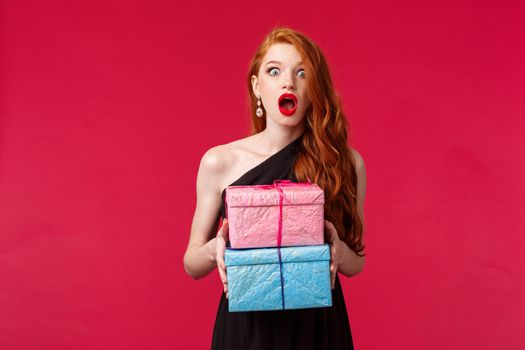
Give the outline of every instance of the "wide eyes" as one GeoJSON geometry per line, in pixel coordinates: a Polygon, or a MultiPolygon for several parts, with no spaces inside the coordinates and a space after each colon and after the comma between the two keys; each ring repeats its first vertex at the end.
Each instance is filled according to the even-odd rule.
{"type": "MultiPolygon", "coordinates": [[[[266,71],[272,76],[277,76],[280,72],[281,71],[277,68],[273,67],[274,68],[270,68],[266,71]]],[[[305,73],[304,69],[299,69],[296,74],[299,77],[303,78],[305,77],[305,73]]]]}
{"type": "Polygon", "coordinates": [[[273,76],[275,76],[279,74],[279,69],[275,68],[270,68],[269,70],[269,74],[273,76]]]}

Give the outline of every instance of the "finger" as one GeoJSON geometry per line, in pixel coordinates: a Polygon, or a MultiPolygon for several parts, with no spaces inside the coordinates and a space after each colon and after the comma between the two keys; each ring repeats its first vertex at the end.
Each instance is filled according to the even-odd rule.
{"type": "Polygon", "coordinates": [[[227,276],[225,272],[222,268],[219,267],[218,269],[221,281],[224,286],[227,285],[228,281],[227,283],[227,276]]]}
{"type": "Polygon", "coordinates": [[[221,268],[217,269],[219,270],[220,278],[221,278],[221,282],[224,284],[228,284],[227,278],[227,274],[226,271],[221,268]]]}
{"type": "Polygon", "coordinates": [[[335,245],[331,245],[331,260],[337,267],[338,259],[338,251],[335,245]]]}
{"type": "Polygon", "coordinates": [[[337,229],[336,231],[335,227],[330,221],[326,220],[325,221],[325,225],[324,225],[326,229],[325,231],[325,235],[328,241],[331,242],[334,240],[336,233],[337,235],[337,229]]]}
{"type": "Polygon", "coordinates": [[[216,260],[218,267],[223,268],[221,269],[226,270],[226,268],[224,258],[225,253],[226,249],[226,244],[224,238],[221,234],[219,234],[216,239],[216,260]]]}
{"type": "Polygon", "coordinates": [[[330,274],[331,288],[334,289],[335,281],[335,272],[337,268],[336,262],[337,262],[336,250],[334,246],[332,245],[330,245],[330,267],[329,265],[330,270],[330,274]]]}
{"type": "Polygon", "coordinates": [[[219,246],[217,247],[216,256],[216,260],[218,267],[223,268],[221,269],[226,270],[225,259],[224,257],[225,253],[225,248],[223,245],[222,248],[218,242],[219,246]]]}
{"type": "Polygon", "coordinates": [[[329,229],[329,231],[330,241],[332,242],[336,239],[337,235],[337,231],[333,225],[331,225],[329,229]]]}
{"type": "Polygon", "coordinates": [[[226,293],[226,299],[228,296],[229,291],[227,282],[225,283],[223,283],[223,288],[225,295],[226,293]]]}
{"type": "Polygon", "coordinates": [[[219,261],[223,261],[224,259],[224,253],[226,249],[226,246],[225,241],[223,236],[219,234],[216,239],[216,260],[219,261]]]}
{"type": "Polygon", "coordinates": [[[338,251],[335,245],[330,245],[330,257],[331,263],[336,264],[337,264],[338,258],[338,251]]]}
{"type": "Polygon", "coordinates": [[[325,220],[325,222],[326,226],[329,230],[334,231],[336,230],[335,226],[331,221],[325,220]]]}
{"type": "Polygon", "coordinates": [[[329,221],[325,219],[324,221],[325,225],[326,228],[330,230],[335,229],[335,227],[332,222],[329,221]]]}
{"type": "MultiPolygon", "coordinates": [[[[225,264],[224,255],[224,251],[217,253],[217,259],[216,257],[217,262],[217,266],[220,274],[221,274],[221,278],[222,276],[226,277],[226,274],[227,268],[225,264]]],[[[224,278],[223,280],[225,280],[224,278]]]]}
{"type": "Polygon", "coordinates": [[[219,232],[223,234],[226,239],[228,236],[229,228],[228,219],[225,218],[223,221],[220,229],[219,232]]]}
{"type": "Polygon", "coordinates": [[[218,267],[220,273],[225,273],[226,271],[226,267],[224,259],[221,255],[222,254],[218,253],[216,259],[217,263],[217,267],[218,267]]]}
{"type": "Polygon", "coordinates": [[[335,283],[337,275],[337,271],[338,271],[337,267],[335,267],[333,273],[332,288],[333,289],[335,289],[335,283]]]}
{"type": "Polygon", "coordinates": [[[216,258],[217,268],[222,282],[223,284],[227,284],[227,273],[226,275],[227,269],[224,259],[224,251],[219,248],[217,249],[216,258]]]}
{"type": "Polygon", "coordinates": [[[331,276],[331,288],[334,289],[335,285],[335,278],[337,269],[336,268],[334,264],[331,264],[330,268],[331,276]]]}

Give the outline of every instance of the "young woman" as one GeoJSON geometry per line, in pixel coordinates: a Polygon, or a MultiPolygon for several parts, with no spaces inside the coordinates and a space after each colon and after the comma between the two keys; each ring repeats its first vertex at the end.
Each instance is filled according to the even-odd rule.
{"type": "Polygon", "coordinates": [[[196,279],[207,275],[217,266],[224,288],[217,313],[212,342],[212,349],[353,349],[353,343],[343,294],[337,271],[350,278],[362,270],[364,262],[363,211],[366,183],[365,166],[362,158],[357,151],[347,146],[347,123],[341,108],[341,103],[334,90],[326,61],[318,46],[303,34],[288,28],[276,28],[267,35],[252,60],[247,80],[252,112],[252,136],[211,148],[202,157],[197,178],[197,204],[191,230],[191,235],[183,263],[188,274],[196,279]],[[224,254],[228,239],[228,225],[224,209],[224,189],[230,185],[272,184],[277,178],[303,182],[308,178],[325,191],[325,237],[331,248],[332,307],[292,310],[248,312],[228,312],[228,292],[224,254]],[[221,218],[222,224],[215,238],[215,233],[221,218]]]}

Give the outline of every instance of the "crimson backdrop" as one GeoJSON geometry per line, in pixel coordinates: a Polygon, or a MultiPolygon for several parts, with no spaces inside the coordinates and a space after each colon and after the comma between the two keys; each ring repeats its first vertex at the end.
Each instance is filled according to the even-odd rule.
{"type": "Polygon", "coordinates": [[[366,208],[368,257],[363,273],[355,278],[342,280],[356,349],[525,349],[524,226],[525,131],[524,6],[522,1],[424,1],[258,2],[94,1],[3,1],[0,5],[0,349],[208,349],[221,288],[216,274],[195,282],[184,273],[182,262],[195,204],[195,177],[201,155],[210,147],[246,136],[248,127],[244,73],[258,44],[273,25],[286,24],[307,33],[323,48],[352,126],[353,145],[365,158],[368,177],[366,208]]]}

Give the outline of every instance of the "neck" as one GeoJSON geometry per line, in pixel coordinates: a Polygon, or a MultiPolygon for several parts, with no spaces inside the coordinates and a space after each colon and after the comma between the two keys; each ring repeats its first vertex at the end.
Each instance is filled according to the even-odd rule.
{"type": "Polygon", "coordinates": [[[280,127],[276,128],[269,125],[262,131],[258,133],[259,137],[260,149],[262,153],[272,154],[282,149],[298,138],[302,135],[304,131],[304,127],[303,123],[301,123],[294,127],[280,127]]]}

